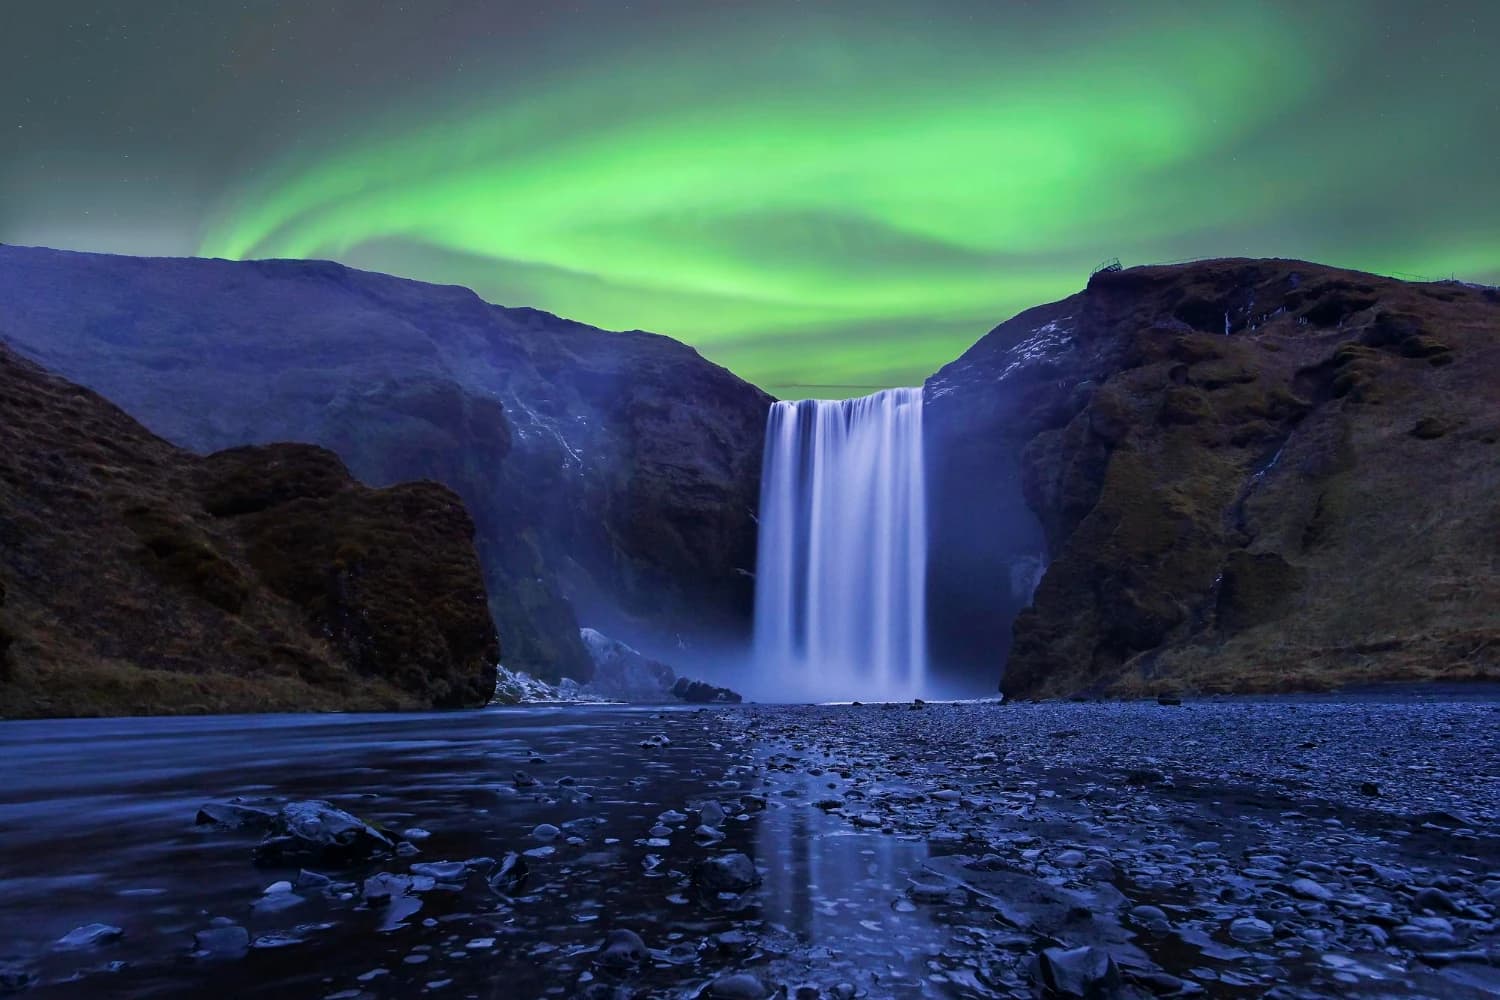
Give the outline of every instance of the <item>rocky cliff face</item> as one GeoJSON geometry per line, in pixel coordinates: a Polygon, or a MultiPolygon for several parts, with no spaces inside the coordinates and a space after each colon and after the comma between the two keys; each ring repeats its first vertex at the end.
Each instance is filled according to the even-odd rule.
{"type": "Polygon", "coordinates": [[[201,452],[281,440],[306,440],[333,449],[360,479],[375,486],[428,477],[454,489],[472,512],[494,618],[506,642],[506,665],[545,677],[587,679],[591,662],[577,635],[579,624],[595,626],[659,656],[716,636],[746,634],[753,596],[754,520],[767,396],[678,342],[642,332],[608,333],[539,312],[488,305],[467,289],[408,281],[322,262],[141,259],[0,246],[0,333],[19,350],[68,377],[101,391],[172,442],[201,452]]]}
{"type": "Polygon", "coordinates": [[[413,483],[375,490],[357,484],[333,454],[318,447],[286,444],[237,448],[200,459],[152,435],[111,403],[0,348],[0,706],[0,716],[478,706],[489,700],[498,648],[472,538],[473,525],[454,492],[433,482],[413,483]]]}
{"type": "MultiPolygon", "coordinates": [[[[1075,297],[1025,312],[997,328],[927,384],[929,421],[942,441],[971,440],[985,486],[960,497],[969,507],[1015,519],[1022,502],[1041,529],[1049,562],[1031,603],[1017,616],[1001,689],[1016,697],[1165,690],[1283,690],[1393,680],[1500,676],[1500,390],[1500,291],[1455,283],[1414,284],[1291,261],[1224,261],[1100,272],[1075,297]]],[[[1022,517],[1019,528],[995,528],[1012,539],[1032,529],[1022,517]]]]}

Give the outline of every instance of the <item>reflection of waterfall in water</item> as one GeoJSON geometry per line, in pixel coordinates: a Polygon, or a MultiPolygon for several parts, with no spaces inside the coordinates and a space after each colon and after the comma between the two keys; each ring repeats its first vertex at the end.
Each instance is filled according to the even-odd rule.
{"type": "Polygon", "coordinates": [[[845,817],[824,812],[811,803],[830,793],[823,778],[804,773],[778,777],[777,785],[793,785],[799,794],[770,795],[767,809],[756,814],[754,857],[764,866],[758,914],[772,941],[780,930],[802,947],[792,951],[791,958],[810,962],[816,976],[828,983],[874,979],[882,990],[861,995],[907,998],[974,994],[937,992],[932,988],[952,972],[949,957],[964,954],[934,906],[912,904],[905,891],[911,883],[938,881],[922,867],[929,856],[928,843],[853,828],[845,817]]]}
{"type": "Polygon", "coordinates": [[[779,402],[772,407],[766,431],[757,574],[755,640],[757,686],[772,699],[903,697],[921,693],[926,674],[926,511],[922,448],[922,390],[902,387],[851,400],[779,402]]]}

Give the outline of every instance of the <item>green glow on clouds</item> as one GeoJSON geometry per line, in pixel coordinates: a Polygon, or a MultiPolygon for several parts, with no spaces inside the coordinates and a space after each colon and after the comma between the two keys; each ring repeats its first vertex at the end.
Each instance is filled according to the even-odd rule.
{"type": "Polygon", "coordinates": [[[1392,108],[1383,134],[1355,116],[1320,120],[1315,99],[1344,66],[1337,50],[1319,48],[1318,19],[1294,21],[1258,6],[1129,23],[1090,18],[1062,33],[1017,21],[880,21],[783,37],[768,26],[685,40],[664,31],[616,56],[497,73],[494,87],[388,112],[316,153],[302,152],[263,170],[233,198],[198,250],[223,257],[327,257],[429,280],[469,284],[491,301],[534,306],[607,328],[644,328],[678,337],[781,396],[857,394],[860,386],[918,382],[1017,309],[1071,293],[1102,258],[1118,255],[1129,263],[1207,255],[1295,255],[1345,265],[1435,274],[1486,269],[1500,241],[1481,225],[1447,239],[1406,240],[1413,225],[1350,226],[1340,188],[1371,199],[1421,155],[1388,137],[1423,124],[1420,106],[1392,108]]]}

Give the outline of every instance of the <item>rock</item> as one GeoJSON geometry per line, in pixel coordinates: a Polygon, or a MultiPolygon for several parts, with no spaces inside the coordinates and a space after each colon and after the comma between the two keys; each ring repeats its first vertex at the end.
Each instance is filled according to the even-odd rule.
{"type": "Polygon", "coordinates": [[[912,882],[907,889],[907,895],[915,901],[925,903],[942,903],[949,902],[955,895],[962,896],[962,891],[947,883],[934,883],[912,882]]]}
{"type": "Polygon", "coordinates": [[[511,895],[524,883],[529,874],[529,867],[525,859],[515,852],[509,852],[501,860],[497,868],[488,878],[488,883],[493,890],[502,895],[511,895]]]}
{"type": "Polygon", "coordinates": [[[727,688],[712,685],[705,682],[683,678],[678,678],[671,688],[671,694],[680,700],[690,703],[724,703],[737,704],[742,701],[741,695],[727,688]]]}
{"type": "Polygon", "coordinates": [[[535,787],[538,783],[536,779],[531,776],[526,772],[518,770],[513,773],[513,783],[517,789],[535,787]]]}
{"type": "Polygon", "coordinates": [[[332,878],[317,872],[303,869],[299,872],[294,884],[296,889],[301,890],[326,888],[332,884],[332,878]]]}
{"type": "Polygon", "coordinates": [[[346,863],[392,853],[396,847],[389,836],[350,814],[324,801],[310,800],[285,804],[275,818],[266,839],[257,846],[255,854],[259,863],[284,863],[287,859],[307,858],[326,863],[346,863]]]}
{"type": "Polygon", "coordinates": [[[742,892],[760,883],[760,877],[752,861],[744,853],[732,852],[712,857],[698,863],[693,872],[696,885],[713,892],[742,892]]]}
{"type": "Polygon", "coordinates": [[[1137,905],[1130,910],[1130,914],[1133,920],[1154,931],[1164,931],[1170,929],[1170,922],[1165,911],[1156,906],[1146,905],[1137,905]]]}
{"type": "Polygon", "coordinates": [[[263,895],[268,895],[288,894],[293,891],[293,884],[289,881],[283,880],[271,884],[263,891],[263,895]]]}
{"type": "Polygon", "coordinates": [[[583,689],[588,696],[604,700],[641,703],[661,703],[670,699],[676,676],[672,668],[664,663],[646,656],[627,644],[613,639],[592,628],[581,628],[578,633],[593,665],[592,678],[583,689]]]}
{"type": "Polygon", "coordinates": [[[648,956],[648,951],[644,942],[639,935],[629,929],[616,929],[609,932],[598,953],[598,961],[604,966],[618,970],[632,968],[644,962],[648,956]]]}
{"type": "Polygon", "coordinates": [[[1107,860],[1097,859],[1087,864],[1083,869],[1083,874],[1096,881],[1105,882],[1112,882],[1117,878],[1118,873],[1114,865],[1107,860]]]}
{"type": "Polygon", "coordinates": [[[698,812],[698,817],[701,824],[711,827],[721,827],[725,821],[726,815],[720,804],[716,801],[709,801],[700,806],[698,812]]]}
{"type": "Polygon", "coordinates": [[[1462,914],[1462,909],[1449,894],[1440,889],[1433,887],[1428,887],[1420,890],[1415,894],[1412,900],[1413,907],[1417,909],[1454,914],[1462,914]]]}
{"type": "Polygon", "coordinates": [[[1242,917],[1232,921],[1229,926],[1229,935],[1239,942],[1252,943],[1268,940],[1273,936],[1274,931],[1270,924],[1258,918],[1252,917],[1242,917]]]}
{"type": "Polygon", "coordinates": [[[747,973],[737,973],[716,978],[697,995],[704,1000],[764,1000],[770,994],[763,982],[754,975],[747,973]]]}
{"type": "Polygon", "coordinates": [[[545,823],[537,826],[532,830],[531,835],[533,839],[544,842],[549,842],[555,840],[561,836],[561,830],[554,825],[545,823]]]}
{"type": "Polygon", "coordinates": [[[124,936],[124,932],[120,927],[99,923],[94,923],[75,928],[54,943],[54,948],[58,950],[78,950],[89,949],[118,941],[124,936]]]}
{"type": "Polygon", "coordinates": [[[565,692],[559,687],[533,677],[525,671],[514,671],[502,665],[496,665],[492,704],[511,706],[526,704],[546,704],[580,699],[584,697],[576,689],[565,692]]]}
{"type": "Polygon", "coordinates": [[[366,900],[372,902],[380,902],[407,895],[428,891],[435,887],[435,880],[429,877],[406,875],[382,872],[365,879],[363,885],[363,895],[366,900]]]}
{"type": "Polygon", "coordinates": [[[276,818],[276,810],[262,805],[253,805],[236,799],[221,802],[209,802],[200,807],[194,822],[199,825],[213,825],[224,829],[247,830],[258,832],[269,830],[276,818]]]}
{"type": "Polygon", "coordinates": [[[1360,784],[1359,789],[1360,794],[1369,797],[1379,797],[1381,793],[1379,785],[1374,782],[1367,781],[1360,784]]]}
{"type": "Polygon", "coordinates": [[[1304,899],[1325,902],[1333,899],[1334,894],[1328,889],[1315,881],[1305,878],[1300,878],[1291,882],[1288,887],[1293,894],[1304,899]]]}
{"type": "Polygon", "coordinates": [[[1088,998],[1103,997],[1118,989],[1121,982],[1119,971],[1109,954],[1097,948],[1085,946],[1072,949],[1047,948],[1038,955],[1035,964],[1035,978],[1040,986],[1054,996],[1073,998],[1088,998]]]}
{"type": "Polygon", "coordinates": [[[1405,948],[1420,952],[1451,950],[1459,947],[1460,943],[1453,933],[1450,925],[1446,928],[1440,925],[1420,925],[1414,922],[1399,926],[1392,931],[1391,936],[1395,943],[1405,948]]]}
{"type": "Polygon", "coordinates": [[[232,925],[216,927],[194,933],[194,951],[202,953],[209,957],[226,959],[241,957],[250,950],[250,937],[248,931],[242,926],[232,925]]]}
{"type": "Polygon", "coordinates": [[[464,883],[474,868],[471,862],[457,861],[440,861],[410,864],[410,870],[413,875],[429,878],[438,883],[451,885],[464,883]]]}

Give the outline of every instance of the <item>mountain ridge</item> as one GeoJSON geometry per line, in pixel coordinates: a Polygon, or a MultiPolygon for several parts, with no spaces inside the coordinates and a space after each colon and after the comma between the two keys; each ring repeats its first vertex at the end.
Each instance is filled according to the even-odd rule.
{"type": "Polygon", "coordinates": [[[302,440],[330,447],[363,482],[379,485],[414,478],[432,478],[456,489],[474,516],[496,624],[506,639],[508,666],[551,678],[587,679],[592,664],[577,636],[579,624],[591,625],[662,658],[683,647],[701,650],[748,635],[762,419],[770,397],[671,337],[639,331],[603,331],[532,308],[492,305],[464,286],[430,284],[319,261],[140,258],[0,245],[0,337],[62,374],[97,389],[167,438],[199,452],[278,440],[302,440]]]}

